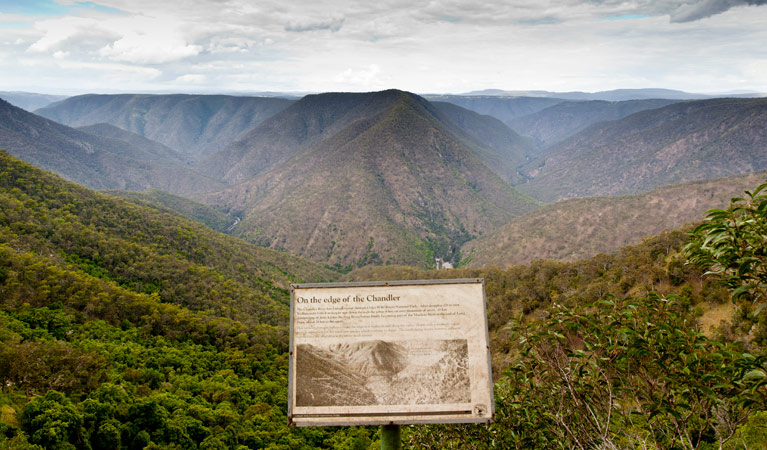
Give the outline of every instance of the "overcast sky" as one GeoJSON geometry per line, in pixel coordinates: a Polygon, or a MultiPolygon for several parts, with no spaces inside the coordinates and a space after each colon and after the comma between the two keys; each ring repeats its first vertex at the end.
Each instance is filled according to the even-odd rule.
{"type": "Polygon", "coordinates": [[[455,93],[492,88],[509,90],[596,91],[623,88],[666,88],[697,92],[724,92],[740,90],[767,92],[767,0],[608,0],[562,1],[544,0],[470,1],[458,0],[284,1],[238,0],[0,0],[0,89],[52,93],[115,92],[156,92],[365,91],[395,88],[421,93],[455,93]]]}

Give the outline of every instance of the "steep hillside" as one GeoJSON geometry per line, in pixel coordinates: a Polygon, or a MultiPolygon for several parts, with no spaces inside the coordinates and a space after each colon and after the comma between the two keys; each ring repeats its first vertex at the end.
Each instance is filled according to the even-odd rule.
{"type": "Polygon", "coordinates": [[[205,203],[224,208],[243,219],[234,230],[235,234],[259,243],[343,267],[377,263],[404,263],[422,266],[432,264],[434,255],[451,260],[457,257],[457,247],[470,238],[491,231],[514,216],[537,207],[536,202],[519,194],[487,168],[439,118],[432,105],[418,96],[400,91],[387,91],[379,93],[313,96],[313,105],[323,105],[323,98],[331,103],[327,108],[316,107],[319,114],[300,113],[292,107],[282,114],[291,114],[296,123],[307,124],[302,142],[313,142],[283,164],[222,192],[205,196],[205,203]],[[352,110],[377,110],[375,115],[354,114],[355,120],[345,117],[322,121],[336,111],[342,112],[349,109],[335,107],[334,101],[352,105],[352,110]],[[319,142],[318,136],[330,134],[329,129],[336,131],[319,142]]]}
{"type": "Polygon", "coordinates": [[[180,196],[156,189],[149,189],[143,192],[127,191],[105,191],[105,193],[127,199],[139,205],[162,210],[171,214],[179,214],[190,219],[200,222],[217,231],[222,232],[226,232],[232,229],[235,223],[235,219],[211,207],[180,196]]]}
{"type": "Polygon", "coordinates": [[[635,100],[616,102],[596,101],[563,102],[532,114],[515,118],[509,121],[509,126],[521,135],[533,137],[541,146],[549,146],[575,134],[595,123],[620,119],[640,111],[660,108],[676,102],[675,100],[653,99],[651,100],[635,100]]]}
{"type": "MultiPolygon", "coordinates": [[[[228,447],[266,448],[270,443],[283,442],[290,449],[332,448],[331,439],[346,439],[345,430],[289,430],[285,420],[285,400],[287,396],[288,284],[299,280],[330,281],[336,275],[319,265],[222,235],[193,222],[89,190],[0,153],[0,385],[0,447],[25,449],[58,448],[169,448],[228,447]]],[[[354,432],[358,439],[371,433],[354,432]]]]}
{"type": "Polygon", "coordinates": [[[533,179],[517,188],[545,202],[574,197],[616,195],[645,191],[656,187],[690,180],[749,173],[767,168],[767,99],[738,99],[728,98],[678,103],[658,109],[639,112],[617,121],[597,124],[555,146],[544,160],[531,162],[523,171],[533,179]]]}
{"type": "Polygon", "coordinates": [[[164,301],[183,305],[195,309],[223,311],[246,321],[259,317],[272,324],[285,323],[285,291],[290,283],[299,279],[321,281],[333,278],[334,274],[317,264],[268,249],[261,248],[232,237],[215,232],[203,225],[167,212],[134,204],[125,200],[89,190],[27,165],[5,153],[0,153],[0,192],[2,200],[0,223],[5,225],[2,242],[14,244],[7,250],[23,252],[41,252],[50,256],[50,264],[69,265],[92,275],[142,293],[155,293],[164,301]]]}
{"type": "Polygon", "coordinates": [[[571,261],[591,257],[600,253],[614,252],[623,246],[635,244],[647,237],[700,220],[707,209],[725,207],[731,198],[767,180],[767,172],[761,172],[753,175],[701,180],[660,188],[647,193],[617,197],[598,197],[567,200],[552,204],[513,219],[493,233],[469,242],[462,248],[462,255],[469,258],[469,266],[476,267],[494,265],[502,267],[529,263],[538,259],[551,259],[563,261],[571,261]]]}
{"type": "Polygon", "coordinates": [[[530,139],[524,138],[497,119],[468,110],[448,102],[431,102],[442,115],[446,116],[443,122],[449,121],[453,122],[458,135],[465,137],[467,144],[485,165],[506,181],[512,184],[517,184],[526,181],[518,171],[518,167],[530,160],[538,153],[530,139]]]}
{"type": "Polygon", "coordinates": [[[130,156],[143,161],[152,161],[161,162],[179,165],[186,165],[188,161],[183,155],[175,151],[164,145],[146,138],[133,132],[127,131],[113,125],[105,123],[90,125],[77,128],[79,130],[92,135],[121,141],[126,143],[135,153],[130,156]]]}
{"type": "Polygon", "coordinates": [[[152,187],[180,194],[211,191],[220,188],[221,184],[192,170],[181,163],[176,155],[164,149],[149,146],[135,146],[131,143],[110,137],[101,137],[68,127],[20,109],[0,100],[0,147],[12,154],[41,168],[53,171],[69,179],[94,189],[111,189],[142,190],[152,187]]]}
{"type": "MultiPolygon", "coordinates": [[[[271,448],[306,450],[343,447],[380,448],[375,427],[287,428],[286,419],[288,356],[286,283],[296,280],[325,281],[337,276],[316,264],[244,243],[189,221],[80,187],[0,153],[0,385],[0,443],[7,448],[271,448]]],[[[516,325],[544,320],[554,322],[565,308],[579,313],[580,325],[546,334],[580,346],[582,329],[599,327],[609,339],[593,339],[591,349],[568,351],[566,360],[582,356],[590,359],[572,370],[606,362],[605,354],[623,358],[621,368],[634,368],[633,355],[663,355],[659,370],[641,372],[664,384],[673,364],[673,376],[713,383],[761,380],[764,353],[754,341],[747,347],[732,347],[726,343],[754,326],[755,317],[730,315],[729,293],[685,263],[679,251],[685,240],[684,233],[675,230],[616,253],[570,263],[543,261],[502,270],[498,268],[422,271],[406,267],[366,267],[349,274],[349,280],[456,278],[485,278],[495,384],[497,421],[485,427],[445,426],[418,426],[409,431],[410,447],[463,448],[467,442],[485,449],[511,442],[510,448],[523,448],[540,437],[540,424],[556,406],[534,412],[532,426],[509,389],[530,390],[529,366],[522,358],[516,325]],[[662,294],[638,305],[641,321],[618,300],[626,296],[647,296],[648,290],[662,294]],[[626,345],[625,330],[642,346],[637,353],[600,351],[613,344],[626,345]],[[697,331],[696,322],[718,336],[715,345],[697,331]],[[659,337],[680,345],[643,345],[659,337]],[[726,363],[729,354],[741,358],[738,365],[726,363]],[[586,305],[600,305],[601,319],[586,305]],[[726,372],[729,379],[711,372],[710,367],[726,372]],[[517,368],[528,381],[513,377],[517,368]]],[[[328,394],[344,395],[343,383],[332,383],[344,374],[338,362],[318,360],[316,381],[336,386],[328,394]]],[[[428,384],[409,376],[399,377],[396,395],[411,401],[429,393],[428,384]]],[[[461,375],[455,360],[442,360],[422,375],[461,375]]],[[[678,415],[690,410],[685,385],[673,391],[682,397],[671,413],[678,415]]],[[[357,348],[334,349],[364,364],[366,354],[357,348]]],[[[351,396],[370,398],[359,382],[352,387],[351,396]]],[[[580,391],[589,396],[605,385],[596,381],[580,391]]],[[[728,395],[719,404],[749,401],[750,397],[728,395]]],[[[715,446],[716,430],[706,429],[706,445],[715,446]]],[[[548,389],[542,394],[556,402],[562,389],[548,389]]],[[[740,426],[745,431],[759,430],[757,422],[740,426]]],[[[629,419],[609,428],[621,431],[629,419]]],[[[708,418],[708,409],[692,419],[708,418]]],[[[765,411],[764,400],[752,407],[765,411]]],[[[748,391],[763,395],[758,385],[748,391]]],[[[640,423],[658,423],[657,416],[640,423]]],[[[651,395],[658,385],[648,383],[651,395]]]]}
{"type": "Polygon", "coordinates": [[[281,98],[241,97],[218,95],[141,95],[137,94],[107,95],[90,94],[68,98],[35,112],[63,124],[76,127],[105,122],[161,143],[193,159],[200,159],[222,148],[241,137],[264,120],[290,105],[293,101],[281,98]]]}
{"type": "Polygon", "coordinates": [[[308,147],[329,138],[349,125],[356,121],[374,116],[392,105],[396,98],[391,91],[369,93],[331,93],[308,95],[251,131],[242,139],[233,143],[223,150],[209,157],[199,165],[200,169],[211,176],[233,183],[244,181],[258,174],[272,169],[308,147]]]}

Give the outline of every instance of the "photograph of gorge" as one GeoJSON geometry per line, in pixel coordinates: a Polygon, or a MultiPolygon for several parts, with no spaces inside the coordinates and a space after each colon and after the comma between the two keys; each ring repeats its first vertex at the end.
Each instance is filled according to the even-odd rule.
{"type": "Polygon", "coordinates": [[[444,404],[467,403],[471,401],[470,382],[468,371],[468,347],[466,339],[452,340],[397,341],[370,341],[343,343],[326,346],[303,344],[297,345],[296,378],[296,405],[300,407],[334,406],[444,404]]]}

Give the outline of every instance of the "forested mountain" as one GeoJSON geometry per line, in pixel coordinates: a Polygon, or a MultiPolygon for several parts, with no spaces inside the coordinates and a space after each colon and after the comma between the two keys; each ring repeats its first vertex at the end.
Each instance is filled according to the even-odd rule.
{"type": "Polygon", "coordinates": [[[210,156],[199,165],[207,174],[232,183],[237,183],[272,169],[308,147],[332,136],[356,121],[373,116],[390,107],[395,98],[388,91],[365,94],[347,93],[333,93],[308,95],[247,133],[244,137],[221,151],[210,156]]]}
{"type": "Polygon", "coordinates": [[[219,95],[153,95],[135,94],[103,95],[89,94],[69,98],[34,112],[38,114],[66,125],[77,127],[106,122],[163,144],[183,154],[191,160],[201,159],[240,138],[263,121],[293,103],[292,100],[270,97],[243,97],[219,95]]]}
{"type": "MultiPolygon", "coordinates": [[[[248,244],[172,214],[85,189],[0,152],[0,417],[0,445],[9,448],[263,448],[268,450],[367,449],[379,446],[376,430],[368,427],[287,428],[286,422],[287,376],[287,282],[337,280],[339,275],[309,261],[248,244]]],[[[347,280],[485,278],[496,396],[496,423],[485,426],[416,426],[403,428],[404,448],[544,448],[581,441],[563,433],[558,421],[564,413],[580,426],[585,415],[553,383],[544,349],[555,349],[568,373],[579,373],[577,386],[600,424],[606,419],[610,442],[626,443],[638,436],[656,438],[667,449],[684,437],[673,424],[677,417],[688,417],[684,429],[697,434],[696,443],[714,446],[738,431],[736,443],[752,447],[757,443],[746,434],[759,427],[750,419],[766,408],[762,346],[767,337],[749,330],[760,330],[756,315],[720,315],[731,294],[686,262],[681,250],[688,237],[677,230],[611,254],[571,263],[544,261],[508,268],[425,271],[409,267],[367,267],[348,273],[347,280]],[[744,335],[753,339],[748,348],[730,341],[744,335]],[[598,388],[605,376],[615,389],[608,394],[598,388]],[[697,330],[707,322],[717,341],[697,330]],[[718,433],[722,421],[731,419],[727,435],[718,433]],[[709,414],[711,404],[719,405],[716,415],[709,414]],[[624,390],[625,379],[637,383],[624,390]]],[[[405,96],[400,108],[409,107],[415,112],[396,116],[403,120],[430,123],[414,97],[405,96]]],[[[446,141],[439,150],[449,157],[446,141]]]]}
{"type": "Polygon", "coordinates": [[[334,436],[332,431],[315,433],[291,432],[285,424],[288,283],[300,281],[331,281],[337,275],[318,264],[249,244],[183,218],[86,189],[38,169],[0,152],[0,384],[0,447],[22,448],[143,448],[151,442],[196,447],[201,444],[228,447],[235,442],[254,448],[316,448],[334,436]]]}
{"type": "Polygon", "coordinates": [[[178,154],[164,147],[147,142],[123,141],[114,132],[107,137],[99,136],[65,126],[26,111],[0,100],[0,147],[12,154],[41,168],[53,171],[71,180],[95,189],[117,189],[142,190],[153,187],[176,193],[186,194],[209,191],[221,188],[222,184],[191,169],[179,160],[178,154]]]}
{"type": "Polygon", "coordinates": [[[728,98],[677,103],[658,109],[643,111],[616,121],[596,124],[553,147],[546,158],[529,163],[522,171],[533,179],[517,188],[545,202],[575,197],[617,195],[640,192],[665,185],[697,179],[743,174],[767,168],[767,99],[741,99],[728,98]]]}
{"type": "Polygon", "coordinates": [[[224,233],[231,230],[238,220],[210,206],[202,204],[184,197],[176,195],[157,189],[149,189],[142,192],[114,190],[104,191],[108,194],[124,198],[140,205],[158,209],[171,214],[178,214],[204,224],[209,227],[217,231],[224,233]]]}
{"type": "Polygon", "coordinates": [[[274,324],[281,323],[285,290],[295,279],[320,281],[332,278],[334,274],[318,264],[250,244],[229,236],[214,232],[201,224],[157,208],[141,206],[123,199],[95,192],[40,171],[2,152],[2,165],[0,185],[4,196],[3,223],[7,225],[5,243],[20,239],[18,249],[23,252],[45,250],[55,264],[66,264],[139,292],[156,293],[162,301],[186,305],[194,309],[224,311],[234,318],[239,312],[266,309],[274,324]]]}
{"type": "Polygon", "coordinates": [[[516,215],[537,207],[536,202],[518,193],[482,163],[451,121],[442,121],[442,114],[427,101],[412,94],[394,90],[367,94],[328,94],[308,96],[260,126],[240,145],[228,148],[219,160],[230,164],[219,171],[230,180],[247,180],[221,192],[204,196],[205,202],[222,208],[243,219],[234,230],[235,234],[263,244],[343,267],[379,263],[404,263],[422,266],[431,264],[435,255],[451,260],[457,257],[457,246],[471,238],[490,231],[516,215]]]}
{"type": "Polygon", "coordinates": [[[469,260],[468,265],[474,267],[493,265],[501,267],[526,264],[539,259],[570,261],[592,257],[600,253],[612,253],[625,246],[639,243],[642,239],[698,221],[707,209],[726,207],[731,198],[739,196],[744,191],[767,181],[767,172],[760,172],[755,174],[700,180],[658,188],[647,193],[612,197],[596,197],[572,199],[551,204],[513,219],[494,232],[469,242],[462,247],[462,255],[469,260]]]}
{"type": "Polygon", "coordinates": [[[679,100],[650,99],[648,100],[632,100],[616,102],[611,102],[599,100],[585,101],[570,101],[559,103],[537,112],[512,119],[507,123],[511,128],[522,135],[532,137],[541,145],[545,147],[556,143],[581,131],[590,125],[601,122],[616,120],[644,110],[660,108],[676,102],[679,100]]]}

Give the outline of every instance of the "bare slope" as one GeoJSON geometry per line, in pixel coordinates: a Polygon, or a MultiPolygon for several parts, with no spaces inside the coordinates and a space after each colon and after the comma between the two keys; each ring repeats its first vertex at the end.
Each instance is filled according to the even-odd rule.
{"type": "Polygon", "coordinates": [[[137,147],[120,139],[98,136],[68,127],[20,109],[0,100],[0,148],[4,148],[11,154],[44,169],[58,173],[68,179],[94,189],[143,190],[152,187],[179,194],[197,193],[221,189],[221,184],[186,167],[171,153],[145,147],[137,147]]]}
{"type": "Polygon", "coordinates": [[[280,98],[243,97],[219,95],[153,95],[137,94],[103,95],[90,94],[69,98],[36,111],[40,115],[70,126],[82,126],[105,122],[161,143],[194,159],[199,159],[223,148],[243,135],[266,119],[289,105],[294,101],[280,98]]]}
{"type": "Polygon", "coordinates": [[[622,246],[638,244],[644,238],[700,220],[708,209],[726,206],[731,198],[767,180],[767,171],[751,175],[696,181],[660,188],[644,194],[622,196],[573,199],[555,203],[513,219],[493,233],[467,243],[462,249],[463,255],[471,257],[469,265],[473,267],[481,267],[489,265],[505,266],[525,264],[538,259],[550,259],[569,261],[591,257],[599,253],[615,252],[622,246]]]}
{"type": "Polygon", "coordinates": [[[526,174],[534,179],[517,187],[521,190],[545,202],[575,197],[617,195],[644,191],[660,186],[692,180],[748,173],[767,168],[767,99],[744,99],[726,98],[678,103],[658,109],[639,112],[617,121],[597,124],[555,146],[545,160],[532,163],[526,168],[526,174]]]}
{"type": "MultiPolygon", "coordinates": [[[[357,94],[356,107],[380,111],[374,115],[356,114],[356,120],[337,119],[327,128],[320,122],[324,115],[285,111],[295,115],[297,122],[311,125],[305,139],[314,143],[297,151],[292,158],[255,177],[219,193],[206,196],[206,203],[220,206],[243,217],[234,233],[269,246],[341,266],[354,266],[375,263],[401,263],[423,266],[431,264],[435,255],[449,259],[457,258],[457,246],[471,238],[493,230],[514,216],[538,207],[536,202],[520,194],[488,169],[439,118],[432,105],[420,97],[400,91],[386,91],[381,93],[357,94]],[[338,129],[324,139],[316,138],[329,128],[338,129]]],[[[348,102],[351,98],[346,94],[323,94],[328,102],[348,102]]],[[[317,103],[314,112],[328,112],[317,103]]]]}

